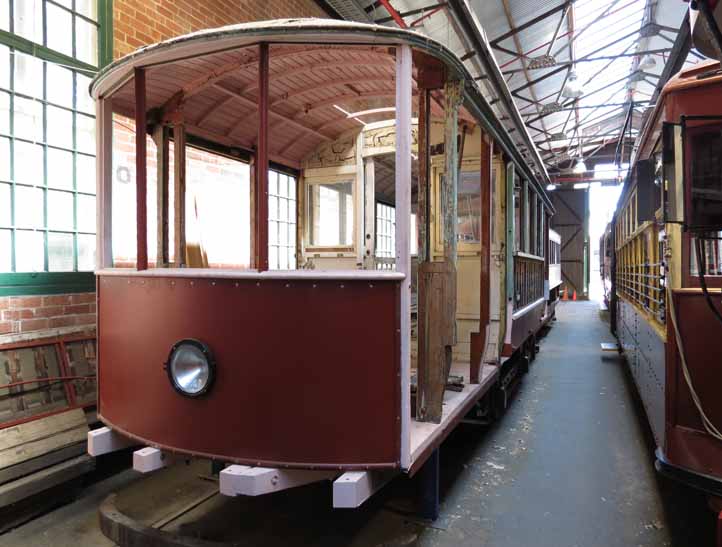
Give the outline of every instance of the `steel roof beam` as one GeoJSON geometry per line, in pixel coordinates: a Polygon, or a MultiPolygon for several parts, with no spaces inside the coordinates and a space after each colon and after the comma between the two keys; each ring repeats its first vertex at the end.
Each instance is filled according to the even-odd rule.
{"type": "Polygon", "coordinates": [[[518,26],[490,41],[490,45],[496,49],[499,43],[540,22],[554,14],[562,10],[566,10],[572,2],[571,0],[567,0],[566,2],[549,10],[518,26]]]}

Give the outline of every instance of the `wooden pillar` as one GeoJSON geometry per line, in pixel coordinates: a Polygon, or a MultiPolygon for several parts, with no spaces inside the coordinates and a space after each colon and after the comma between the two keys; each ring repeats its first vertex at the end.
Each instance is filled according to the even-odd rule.
{"type": "Polygon", "coordinates": [[[184,122],[177,122],[174,127],[174,236],[175,240],[174,251],[175,256],[174,259],[176,267],[184,267],[186,264],[186,235],[185,231],[186,215],[186,135],[184,122]]]}
{"type": "Polygon", "coordinates": [[[489,295],[490,285],[491,222],[491,187],[493,179],[493,143],[487,140],[487,136],[482,131],[481,138],[480,161],[480,192],[481,234],[480,275],[479,332],[471,334],[471,346],[470,383],[479,383],[479,373],[482,363],[486,343],[487,329],[490,317],[489,295]]]}
{"type": "Polygon", "coordinates": [[[147,152],[146,141],[146,94],[145,69],[135,67],[134,72],[135,96],[135,126],[136,148],[136,210],[137,254],[136,264],[138,270],[146,270],[148,266],[147,253],[147,184],[146,161],[147,152]]]}
{"type": "Polygon", "coordinates": [[[412,129],[411,121],[412,99],[412,58],[410,46],[403,45],[396,48],[396,121],[395,180],[395,213],[396,235],[395,244],[396,270],[406,275],[400,290],[400,333],[401,393],[401,467],[408,467],[410,463],[410,359],[411,269],[410,252],[411,196],[411,151],[412,129]]]}
{"type": "Polygon", "coordinates": [[[169,145],[168,128],[161,124],[158,124],[153,133],[153,137],[157,150],[157,262],[156,260],[157,267],[167,267],[169,263],[169,222],[168,218],[169,206],[169,145]]]}
{"type": "Polygon", "coordinates": [[[364,208],[364,231],[363,254],[363,261],[364,269],[371,270],[375,269],[375,166],[373,157],[367,157],[363,159],[364,208]]]}
{"type": "Polygon", "coordinates": [[[505,269],[506,275],[505,279],[506,309],[504,343],[502,350],[502,356],[507,357],[512,355],[513,349],[511,345],[512,323],[515,287],[514,284],[514,257],[515,235],[515,217],[514,187],[515,183],[515,167],[513,163],[509,162],[506,167],[506,244],[505,269]]]}
{"type": "Polygon", "coordinates": [[[451,81],[446,84],[444,92],[444,163],[444,179],[441,190],[441,203],[443,218],[444,255],[446,262],[455,266],[457,258],[458,182],[458,110],[461,100],[461,81],[451,81]]]}
{"type": "Polygon", "coordinates": [[[96,119],[98,136],[96,142],[97,157],[96,161],[97,195],[96,220],[97,229],[96,244],[96,268],[100,269],[112,267],[112,178],[113,174],[112,163],[112,99],[99,98],[96,102],[96,119]]]}
{"type": "Polygon", "coordinates": [[[268,156],[268,105],[269,83],[269,48],[267,43],[260,43],[259,48],[258,77],[259,85],[257,143],[255,154],[255,175],[254,179],[255,187],[254,195],[255,201],[255,224],[254,266],[259,271],[268,271],[268,169],[269,165],[268,156]]]}
{"type": "Polygon", "coordinates": [[[418,259],[419,263],[427,261],[432,259],[431,239],[430,234],[430,143],[429,139],[430,129],[430,90],[426,88],[419,88],[418,130],[418,201],[417,206],[418,248],[418,259]]]}

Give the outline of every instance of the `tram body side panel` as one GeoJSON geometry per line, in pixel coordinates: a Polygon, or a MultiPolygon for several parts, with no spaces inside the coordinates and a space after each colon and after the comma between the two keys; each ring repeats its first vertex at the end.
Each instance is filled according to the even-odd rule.
{"type": "Polygon", "coordinates": [[[99,407],[102,420],[109,426],[159,448],[242,463],[303,467],[322,466],[350,469],[373,467],[398,467],[400,449],[399,314],[399,282],[386,280],[290,280],[150,278],[107,276],[98,280],[100,365],[99,407]],[[217,379],[208,393],[199,398],[187,398],[174,391],[164,367],[171,345],[184,338],[196,338],[209,345],[217,363],[217,379]]]}

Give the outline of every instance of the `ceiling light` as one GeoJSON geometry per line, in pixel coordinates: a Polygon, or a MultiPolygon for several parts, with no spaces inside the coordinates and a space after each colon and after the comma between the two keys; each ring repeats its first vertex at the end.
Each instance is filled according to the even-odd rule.
{"type": "Polygon", "coordinates": [[[587,171],[587,167],[585,163],[581,158],[575,165],[573,172],[577,174],[585,173],[587,171]]]}
{"type": "Polygon", "coordinates": [[[556,185],[554,184],[550,184],[546,186],[546,191],[554,191],[556,189],[556,185]]]}
{"type": "Polygon", "coordinates": [[[638,67],[641,70],[646,70],[652,68],[656,66],[657,62],[654,56],[650,54],[646,54],[640,61],[638,67]]]}
{"type": "Polygon", "coordinates": [[[575,183],[572,187],[576,190],[581,190],[588,189],[589,187],[589,183],[575,183]]]}
{"type": "Polygon", "coordinates": [[[561,93],[563,97],[568,98],[577,98],[581,97],[584,93],[581,85],[578,80],[576,73],[574,71],[570,71],[567,81],[561,93]]]}

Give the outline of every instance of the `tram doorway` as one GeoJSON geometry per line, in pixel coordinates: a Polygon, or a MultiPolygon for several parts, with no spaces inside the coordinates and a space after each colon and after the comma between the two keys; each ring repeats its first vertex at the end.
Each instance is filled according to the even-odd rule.
{"type": "Polygon", "coordinates": [[[577,299],[589,299],[590,261],[589,234],[589,189],[577,190],[570,189],[566,190],[558,189],[551,193],[552,202],[556,210],[555,214],[551,218],[551,228],[561,235],[561,252],[562,288],[571,297],[576,291],[577,299]]]}

